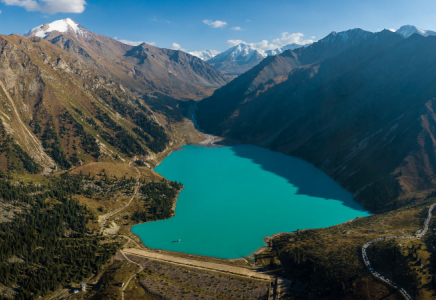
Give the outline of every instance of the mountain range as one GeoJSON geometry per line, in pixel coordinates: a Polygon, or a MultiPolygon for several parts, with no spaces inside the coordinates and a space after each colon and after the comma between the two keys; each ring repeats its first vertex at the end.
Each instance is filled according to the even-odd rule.
{"type": "Polygon", "coordinates": [[[254,143],[306,159],[325,171],[354,194],[357,199],[373,210],[383,209],[407,200],[416,190],[429,190],[434,182],[432,178],[436,165],[430,157],[433,144],[423,136],[432,136],[432,126],[410,121],[426,119],[431,120],[431,98],[428,93],[414,94],[416,84],[430,91],[432,86],[426,86],[431,76],[416,81],[427,73],[432,54],[417,60],[417,54],[431,47],[433,32],[421,30],[411,26],[403,26],[396,32],[386,30],[374,33],[358,29],[332,33],[315,43],[302,47],[290,45],[277,50],[278,56],[242,43],[206,61],[181,51],[161,48],[146,44],[131,46],[110,38],[93,33],[71,19],[65,19],[36,27],[23,36],[18,35],[2,36],[1,96],[4,109],[0,112],[2,140],[13,139],[3,149],[0,167],[35,172],[45,169],[62,168],[97,160],[114,160],[138,154],[153,164],[154,155],[169,147],[172,142],[171,123],[183,121],[184,110],[191,104],[185,105],[179,101],[206,99],[198,103],[198,123],[206,131],[242,142],[254,143]],[[226,69],[226,74],[243,74],[231,81],[216,68],[226,69]],[[400,144],[398,136],[407,134],[408,140],[400,144]],[[414,76],[398,76],[406,71],[414,76]],[[375,164],[382,156],[385,164],[375,164]],[[368,120],[378,115],[378,122],[368,120]],[[388,150],[395,147],[395,156],[388,150]],[[394,58],[399,61],[389,64],[394,58]]]}
{"type": "MultiPolygon", "coordinates": [[[[294,50],[298,48],[310,46],[310,44],[303,45],[295,43],[293,43],[271,50],[265,50],[246,43],[242,43],[232,47],[221,53],[215,50],[209,50],[190,52],[189,53],[200,58],[209,63],[225,74],[236,76],[234,75],[239,75],[249,70],[261,62],[265,58],[268,56],[272,56],[280,54],[287,50],[294,50]]],[[[436,32],[429,30],[423,30],[411,25],[405,25],[395,31],[397,33],[407,38],[408,37],[415,33],[425,36],[436,35],[436,32]]]]}
{"type": "Polygon", "coordinates": [[[243,143],[252,143],[291,155],[300,157],[316,165],[354,194],[355,199],[374,211],[396,207],[413,200],[415,193],[433,190],[435,182],[436,162],[433,158],[436,152],[434,103],[436,91],[433,83],[436,79],[433,71],[436,66],[436,38],[425,32],[420,31],[410,36],[408,28],[404,27],[398,33],[385,30],[375,33],[357,29],[331,34],[307,47],[286,51],[279,55],[265,58],[261,63],[218,90],[212,96],[198,103],[197,121],[200,127],[209,132],[243,143]]]}
{"type": "Polygon", "coordinates": [[[183,121],[182,109],[185,105],[179,101],[197,100],[211,94],[213,90],[225,84],[227,80],[221,73],[200,59],[181,51],[159,48],[144,43],[135,47],[124,44],[116,40],[91,32],[71,19],[65,19],[36,27],[27,33],[25,37],[20,35],[0,36],[0,98],[2,102],[0,113],[0,169],[21,172],[38,173],[42,171],[46,174],[55,169],[64,169],[94,161],[118,161],[135,155],[151,164],[156,160],[156,153],[162,152],[172,144],[170,131],[171,123],[183,121]]]}
{"type": "Polygon", "coordinates": [[[93,33],[89,31],[71,19],[66,19],[39,26],[30,31],[25,35],[29,38],[41,38],[75,55],[88,64],[95,65],[104,70],[109,75],[126,86],[141,90],[143,92],[158,92],[173,97],[199,100],[205,96],[211,94],[214,89],[225,84],[226,80],[221,74],[200,59],[181,51],[155,47],[146,43],[136,46],[130,46],[113,39],[93,33]]]}

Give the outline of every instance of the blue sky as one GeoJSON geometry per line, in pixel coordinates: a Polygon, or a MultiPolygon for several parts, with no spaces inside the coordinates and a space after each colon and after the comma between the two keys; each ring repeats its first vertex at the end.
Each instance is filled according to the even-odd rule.
{"type": "Polygon", "coordinates": [[[164,0],[154,1],[126,0],[122,1],[110,0],[0,0],[0,34],[22,33],[41,24],[69,17],[93,32],[124,40],[154,42],[156,46],[170,48],[179,46],[188,51],[211,49],[223,51],[240,40],[268,49],[276,45],[280,46],[293,41],[318,40],[332,31],[341,31],[357,27],[367,30],[374,31],[385,28],[398,28],[402,25],[411,24],[423,29],[436,29],[436,1],[428,0],[376,0],[271,0],[267,1],[249,0],[196,0],[174,1],[164,0]]]}

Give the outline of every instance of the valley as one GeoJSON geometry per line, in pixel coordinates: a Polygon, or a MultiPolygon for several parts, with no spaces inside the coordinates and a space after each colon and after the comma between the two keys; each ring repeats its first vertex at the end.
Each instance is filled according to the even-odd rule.
{"type": "Polygon", "coordinates": [[[434,76],[436,39],[434,32],[419,30],[412,26],[374,32],[356,29],[332,33],[317,41],[283,45],[266,51],[244,42],[220,53],[212,50],[189,54],[184,50],[160,48],[145,42],[132,45],[92,32],[69,18],[37,26],[26,34],[0,35],[0,299],[9,299],[329,299],[403,299],[405,294],[420,300],[433,299],[436,294],[436,217],[430,213],[436,200],[434,191],[436,163],[434,76]]]}

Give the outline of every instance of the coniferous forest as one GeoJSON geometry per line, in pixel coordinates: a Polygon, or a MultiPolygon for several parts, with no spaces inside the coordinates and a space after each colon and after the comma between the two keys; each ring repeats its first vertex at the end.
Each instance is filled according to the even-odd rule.
{"type": "Polygon", "coordinates": [[[142,186],[140,190],[142,195],[141,200],[144,204],[145,209],[134,213],[131,219],[137,222],[144,222],[165,219],[170,218],[173,214],[173,204],[179,192],[183,187],[183,184],[173,181],[169,181],[163,180],[159,182],[151,182],[142,186]]]}
{"type": "MultiPolygon", "coordinates": [[[[97,201],[105,197],[109,197],[118,191],[126,195],[131,194],[136,180],[132,178],[121,178],[109,177],[103,169],[99,176],[63,174],[57,177],[52,177],[44,183],[38,183],[14,181],[12,175],[0,171],[0,204],[15,212],[11,215],[0,215],[0,283],[15,290],[15,299],[35,299],[57,290],[87,280],[100,273],[102,269],[116,253],[121,245],[115,241],[108,240],[86,226],[97,219],[95,213],[74,199],[78,195],[97,201]]],[[[144,203],[144,209],[133,214],[132,221],[143,222],[171,217],[173,204],[183,184],[162,179],[157,182],[149,182],[141,181],[140,194],[140,201],[144,203]]]]}
{"type": "Polygon", "coordinates": [[[104,264],[115,254],[119,245],[112,243],[100,243],[102,238],[93,236],[86,226],[88,221],[95,218],[92,212],[72,199],[73,195],[84,192],[82,176],[72,176],[66,175],[52,180],[47,184],[17,184],[7,179],[6,175],[2,173],[0,183],[0,198],[5,202],[20,208],[20,212],[11,220],[0,223],[0,281],[7,286],[14,286],[17,292],[16,299],[35,299],[70,283],[78,282],[99,272],[104,264]]]}

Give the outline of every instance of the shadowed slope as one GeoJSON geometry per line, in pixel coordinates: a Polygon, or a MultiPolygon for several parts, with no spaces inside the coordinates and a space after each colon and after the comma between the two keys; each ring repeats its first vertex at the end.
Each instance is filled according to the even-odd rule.
{"type": "Polygon", "coordinates": [[[313,50],[324,46],[318,42],[305,49],[296,49],[291,59],[282,55],[282,60],[295,62],[296,56],[300,65],[279,76],[274,71],[278,69],[274,63],[278,58],[265,59],[260,65],[219,90],[211,97],[200,103],[197,118],[200,126],[208,131],[240,141],[263,145],[290,155],[301,157],[321,168],[350,191],[354,192],[356,199],[374,211],[402,204],[401,196],[410,197],[416,192],[433,188],[436,168],[434,130],[435,116],[433,110],[434,105],[436,56],[433,50],[436,46],[436,38],[414,35],[407,39],[388,31],[373,34],[359,34],[354,42],[344,42],[346,46],[340,48],[335,41],[336,57],[330,48],[327,54],[313,50]],[[260,74],[273,74],[263,80],[263,84],[256,85],[260,74]],[[237,80],[242,84],[235,90],[237,80]],[[326,56],[331,58],[318,61],[326,56]],[[249,86],[257,86],[253,91],[249,86]]]}

